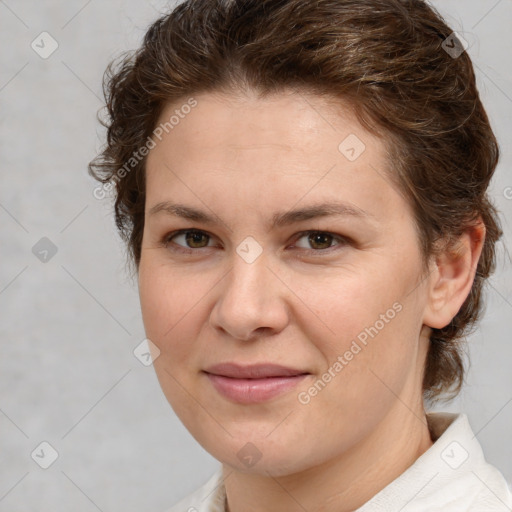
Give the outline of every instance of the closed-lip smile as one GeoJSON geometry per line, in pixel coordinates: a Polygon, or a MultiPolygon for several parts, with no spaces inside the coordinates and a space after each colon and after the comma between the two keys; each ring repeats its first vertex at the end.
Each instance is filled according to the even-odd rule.
{"type": "Polygon", "coordinates": [[[288,391],[297,385],[310,372],[271,363],[266,363],[243,365],[237,363],[225,362],[208,367],[204,372],[217,391],[223,396],[233,402],[246,404],[262,402],[288,391]]]}

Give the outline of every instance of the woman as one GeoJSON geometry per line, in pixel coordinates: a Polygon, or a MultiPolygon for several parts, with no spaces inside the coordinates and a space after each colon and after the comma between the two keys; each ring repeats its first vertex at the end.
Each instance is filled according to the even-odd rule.
{"type": "Polygon", "coordinates": [[[150,26],[140,50],[110,70],[105,87],[109,112],[107,146],[89,169],[106,186],[116,185],[115,215],[138,276],[142,314],[159,381],[172,408],[196,440],[222,464],[205,485],[176,505],[171,511],[470,511],[511,510],[512,497],[505,478],[486,461],[465,416],[426,412],[428,404],[457,394],[463,382],[462,340],[480,315],[482,286],[495,267],[495,243],[502,235],[497,214],[486,193],[500,153],[476,88],[473,68],[462,39],[450,29],[432,7],[420,0],[232,0],[189,0],[150,26]]]}

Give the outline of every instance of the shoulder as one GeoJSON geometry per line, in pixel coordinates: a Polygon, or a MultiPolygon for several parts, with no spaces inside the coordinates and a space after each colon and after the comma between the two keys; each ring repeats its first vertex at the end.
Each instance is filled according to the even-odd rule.
{"type": "Polygon", "coordinates": [[[426,470],[436,471],[436,485],[432,485],[432,503],[443,503],[443,510],[460,510],[462,504],[462,509],[471,512],[498,512],[512,508],[512,494],[510,486],[501,472],[495,467],[487,462],[484,452],[473,431],[465,414],[431,413],[428,418],[430,424],[435,433],[439,435],[430,451],[435,460],[427,455],[422,466],[426,470]]]}
{"type": "Polygon", "coordinates": [[[417,459],[406,471],[357,511],[366,512],[398,510],[405,512],[432,512],[436,511],[451,512],[502,512],[512,509],[512,492],[505,478],[499,470],[487,462],[481,447],[469,424],[467,416],[463,414],[431,413],[426,416],[434,445],[417,459]]]}
{"type": "Polygon", "coordinates": [[[185,497],[179,502],[165,512],[225,512],[224,505],[224,489],[222,477],[222,467],[219,467],[211,477],[206,482],[193,492],[185,497]]]}
{"type": "Polygon", "coordinates": [[[467,492],[474,492],[474,500],[467,512],[502,512],[508,510],[512,510],[512,488],[503,475],[499,470],[490,464],[486,463],[480,466],[476,471],[473,471],[473,481],[468,483],[467,492]]]}

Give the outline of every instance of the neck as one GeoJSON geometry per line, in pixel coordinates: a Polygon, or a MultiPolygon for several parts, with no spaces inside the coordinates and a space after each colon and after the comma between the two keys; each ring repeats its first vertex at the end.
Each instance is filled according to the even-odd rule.
{"type": "Polygon", "coordinates": [[[338,457],[330,459],[319,465],[301,472],[279,477],[272,477],[267,474],[245,473],[224,465],[223,470],[229,512],[280,512],[284,510],[291,512],[350,512],[360,507],[405,471],[421,455],[433,444],[429,432],[423,405],[419,404],[413,413],[402,403],[397,401],[396,405],[382,421],[372,435],[338,457]]]}

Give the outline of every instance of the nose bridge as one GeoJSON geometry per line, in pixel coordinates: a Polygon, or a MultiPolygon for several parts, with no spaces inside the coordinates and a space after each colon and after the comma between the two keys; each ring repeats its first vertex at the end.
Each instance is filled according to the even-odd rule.
{"type": "Polygon", "coordinates": [[[212,312],[212,322],[216,328],[221,328],[235,338],[244,339],[249,339],[257,329],[266,328],[266,330],[279,331],[286,325],[288,317],[287,309],[282,292],[282,285],[267,266],[268,261],[262,247],[251,237],[247,238],[236,247],[236,251],[233,255],[233,262],[231,270],[223,281],[222,290],[212,312]]]}

